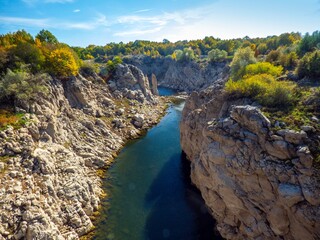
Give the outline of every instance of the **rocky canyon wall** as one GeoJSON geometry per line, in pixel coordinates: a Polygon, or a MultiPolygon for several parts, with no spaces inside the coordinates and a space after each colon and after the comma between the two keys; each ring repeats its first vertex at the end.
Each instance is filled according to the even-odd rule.
{"type": "Polygon", "coordinates": [[[207,88],[209,86],[217,80],[225,77],[228,73],[229,68],[228,66],[228,62],[214,63],[206,62],[200,63],[192,61],[190,62],[178,62],[170,58],[159,57],[157,58],[153,58],[146,56],[137,56],[127,57],[122,60],[125,62],[136,66],[139,68],[151,79],[153,73],[156,77],[160,86],[171,88],[180,91],[184,91],[188,92],[197,91],[207,88]]]}
{"type": "Polygon", "coordinates": [[[66,81],[51,79],[47,86],[49,92],[44,94],[31,103],[16,102],[15,106],[18,111],[25,112],[24,118],[27,123],[24,127],[17,129],[10,127],[0,132],[0,239],[77,239],[91,230],[93,226],[92,220],[99,207],[100,198],[103,194],[101,184],[102,169],[110,164],[114,154],[121,148],[127,139],[137,137],[141,130],[147,128],[156,123],[163,113],[164,107],[161,99],[151,94],[146,76],[136,67],[124,64],[118,66],[114,75],[108,83],[96,75],[83,77],[79,75],[66,81]]]}
{"type": "Polygon", "coordinates": [[[320,175],[319,168],[314,168],[314,160],[307,145],[312,141],[317,141],[319,130],[309,126],[297,126],[302,130],[296,131],[286,129],[276,130],[267,117],[247,99],[232,101],[228,100],[223,90],[224,81],[216,81],[215,85],[200,93],[192,93],[184,108],[181,125],[181,142],[182,148],[191,162],[191,177],[194,184],[199,188],[206,203],[218,223],[217,228],[223,237],[227,239],[278,239],[313,240],[320,239],[320,175]]]}

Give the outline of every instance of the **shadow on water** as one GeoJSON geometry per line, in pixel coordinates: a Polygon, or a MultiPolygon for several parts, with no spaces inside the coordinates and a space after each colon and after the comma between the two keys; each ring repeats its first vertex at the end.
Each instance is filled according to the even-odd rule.
{"type": "Polygon", "coordinates": [[[172,156],[170,160],[166,163],[157,177],[155,178],[148,191],[145,198],[145,204],[152,209],[146,221],[145,232],[145,239],[154,240],[173,239],[196,240],[205,240],[222,239],[213,229],[215,222],[209,213],[199,191],[192,184],[190,178],[190,164],[183,153],[172,156]]]}
{"type": "Polygon", "coordinates": [[[221,239],[214,234],[214,221],[207,211],[200,194],[190,183],[190,164],[181,153],[179,127],[183,103],[169,107],[167,114],[158,125],[148,131],[144,137],[129,144],[120,152],[114,164],[107,172],[104,188],[109,196],[102,203],[101,214],[94,239],[99,240],[156,240],[160,239],[191,240],[221,239]]]}

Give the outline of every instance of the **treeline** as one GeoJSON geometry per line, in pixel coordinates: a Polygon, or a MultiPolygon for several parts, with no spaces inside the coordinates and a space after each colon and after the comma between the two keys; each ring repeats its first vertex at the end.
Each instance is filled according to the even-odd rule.
{"type": "MultiPolygon", "coordinates": [[[[160,42],[143,41],[139,40],[127,43],[111,43],[104,46],[89,45],[87,48],[71,47],[64,43],[60,43],[54,35],[46,30],[42,30],[34,37],[25,31],[21,30],[16,32],[0,35],[0,99],[6,97],[32,98],[38,92],[44,91],[36,85],[39,79],[46,79],[42,74],[50,75],[61,79],[65,79],[80,72],[86,74],[96,73],[107,79],[114,70],[117,64],[121,63],[121,57],[127,55],[142,55],[153,57],[167,57],[177,61],[206,61],[219,62],[233,59],[233,71],[236,67],[237,52],[246,49],[250,50],[246,57],[252,56],[257,62],[268,62],[275,66],[281,66],[284,74],[287,70],[300,78],[307,77],[319,80],[320,76],[320,31],[308,34],[303,37],[298,33],[285,33],[278,36],[272,36],[264,38],[251,38],[247,37],[240,39],[223,40],[212,37],[206,37],[202,40],[180,41],[174,43],[167,40],[160,42]]],[[[241,71],[237,73],[241,75],[244,70],[243,66],[238,66],[241,71]]],[[[243,65],[246,61],[242,60],[238,63],[243,65]]]]}
{"type": "Polygon", "coordinates": [[[216,49],[222,50],[226,52],[228,56],[233,56],[238,48],[250,46],[256,53],[256,55],[265,54],[269,51],[274,50],[281,46],[285,47],[293,45],[301,40],[301,34],[297,33],[285,33],[278,36],[273,36],[265,38],[253,38],[245,37],[240,39],[222,40],[218,38],[210,37],[206,37],[202,40],[180,41],[174,43],[165,39],[161,42],[143,41],[139,40],[132,42],[126,44],[122,42],[118,43],[110,43],[104,46],[100,46],[90,45],[85,48],[77,47],[72,48],[77,52],[81,59],[90,59],[104,56],[129,55],[137,55],[141,54],[154,57],[163,56],[161,57],[171,56],[177,50],[191,49],[196,56],[208,55],[211,50],[216,49]]]}

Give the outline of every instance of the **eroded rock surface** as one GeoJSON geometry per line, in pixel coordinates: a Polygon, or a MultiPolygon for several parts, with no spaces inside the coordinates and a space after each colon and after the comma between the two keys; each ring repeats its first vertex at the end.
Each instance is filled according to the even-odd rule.
{"type": "Polygon", "coordinates": [[[233,102],[227,99],[223,91],[223,81],[217,81],[215,86],[199,93],[193,93],[186,103],[181,124],[181,141],[182,147],[191,162],[191,179],[200,190],[205,201],[217,222],[217,228],[224,238],[229,239],[300,239],[311,240],[320,239],[320,170],[313,167],[313,157],[306,143],[313,130],[308,129],[297,131],[286,129],[275,132],[270,122],[258,108],[253,106],[250,100],[244,99],[233,102]]]}
{"type": "Polygon", "coordinates": [[[80,75],[65,82],[52,79],[48,86],[49,93],[41,96],[33,104],[17,103],[16,108],[25,112],[26,126],[17,130],[10,127],[4,131],[0,131],[0,239],[77,239],[92,229],[92,217],[97,210],[102,195],[101,180],[97,173],[110,164],[114,154],[121,148],[127,138],[137,137],[141,130],[155,124],[165,109],[161,99],[153,96],[142,72],[133,66],[122,65],[112,81],[115,87],[106,84],[98,76],[94,76],[93,83],[80,75]],[[133,96],[127,96],[130,90],[133,96]]]}
{"type": "Polygon", "coordinates": [[[217,63],[204,63],[200,64],[196,62],[178,62],[170,58],[166,58],[162,57],[154,58],[146,56],[141,55],[135,56],[124,58],[124,62],[129,63],[136,66],[140,69],[151,79],[153,73],[156,77],[159,85],[165,87],[171,88],[176,90],[189,92],[201,90],[206,88],[219,79],[224,78],[228,73],[229,68],[227,62],[217,63]]]}

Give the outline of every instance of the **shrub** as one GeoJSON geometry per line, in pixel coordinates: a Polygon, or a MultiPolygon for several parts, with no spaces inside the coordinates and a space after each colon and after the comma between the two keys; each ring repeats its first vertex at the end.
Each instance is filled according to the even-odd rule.
{"type": "Polygon", "coordinates": [[[300,61],[297,68],[297,74],[301,77],[320,78],[320,50],[316,50],[318,51],[313,51],[315,52],[305,54],[303,58],[300,61]]]}
{"type": "Polygon", "coordinates": [[[84,62],[80,68],[81,73],[83,73],[87,75],[93,75],[93,74],[98,72],[98,68],[94,63],[86,61],[87,62],[84,62]]]}
{"type": "Polygon", "coordinates": [[[227,59],[227,55],[228,55],[226,51],[217,49],[212,49],[212,50],[208,52],[208,57],[210,61],[215,62],[219,62],[223,61],[227,59]]]}
{"type": "Polygon", "coordinates": [[[182,50],[175,50],[172,56],[172,57],[178,61],[183,62],[187,62],[195,59],[194,51],[190,48],[184,48],[183,52],[182,50]]]}
{"type": "Polygon", "coordinates": [[[73,76],[77,74],[78,73],[79,65],[72,51],[67,47],[63,47],[53,50],[50,54],[48,59],[49,71],[54,75],[60,77],[64,77],[73,76]]]}
{"type": "Polygon", "coordinates": [[[245,67],[244,75],[247,76],[251,76],[259,74],[268,74],[272,76],[277,77],[281,75],[283,71],[283,67],[281,66],[275,66],[268,62],[257,62],[259,63],[250,64],[245,67]]]}
{"type": "Polygon", "coordinates": [[[244,76],[245,67],[248,65],[256,62],[256,60],[254,56],[254,52],[252,51],[250,47],[246,47],[248,48],[242,48],[237,50],[232,61],[230,65],[231,69],[231,75],[232,79],[237,80],[244,76]]]}
{"type": "Polygon", "coordinates": [[[281,108],[289,106],[293,103],[294,99],[294,89],[296,85],[294,83],[287,81],[277,81],[272,75],[266,74],[259,74],[253,76],[236,81],[233,81],[231,78],[226,84],[225,89],[229,95],[235,97],[235,98],[248,97],[252,98],[258,101],[261,105],[271,107],[277,107],[281,108]]]}
{"type": "Polygon", "coordinates": [[[114,60],[108,60],[106,64],[106,68],[108,73],[112,73],[115,70],[116,66],[122,63],[122,59],[118,56],[116,56],[112,59],[114,60]]]}
{"type": "Polygon", "coordinates": [[[25,71],[14,72],[8,69],[7,73],[0,81],[0,99],[13,97],[19,100],[26,100],[28,101],[33,100],[40,94],[46,93],[48,90],[45,84],[49,79],[48,75],[44,74],[39,74],[33,75],[25,71]]]}

